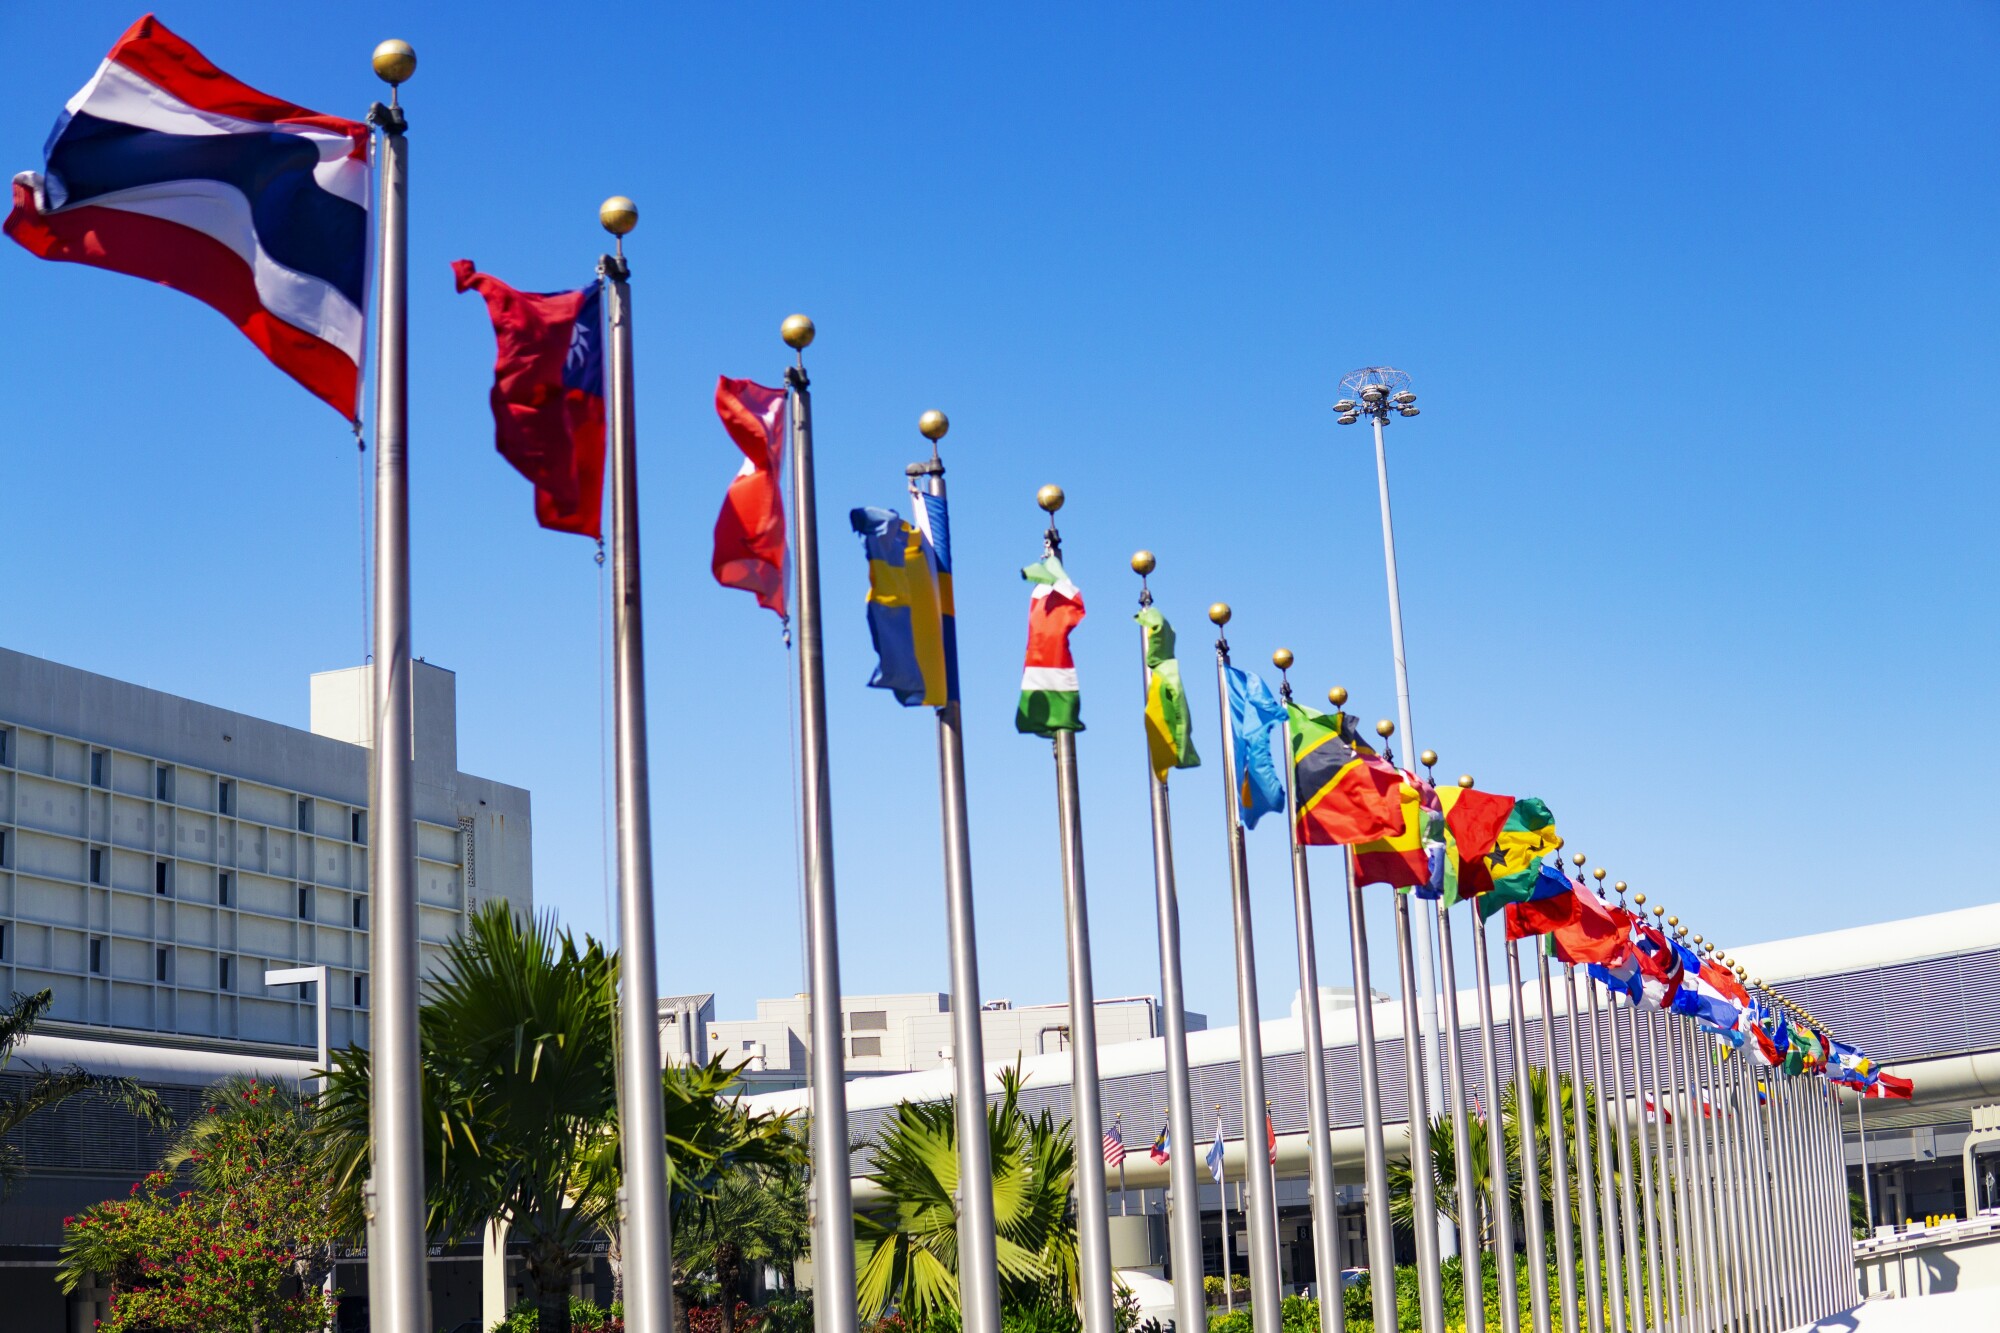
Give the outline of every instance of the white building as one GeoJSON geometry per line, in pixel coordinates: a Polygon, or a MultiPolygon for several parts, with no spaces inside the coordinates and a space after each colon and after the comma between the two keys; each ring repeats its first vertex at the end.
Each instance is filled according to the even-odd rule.
{"type": "MultiPolygon", "coordinates": [[[[307,1047],[314,1044],[313,998],[297,985],[269,992],[261,980],[265,968],[324,963],[330,970],[331,1043],[365,1042],[368,1001],[369,667],[312,676],[310,732],[0,649],[0,992],[54,992],[43,1033],[307,1047]]],[[[529,793],[457,770],[454,674],[420,662],[413,673],[420,932],[427,963],[481,902],[502,897],[524,913],[532,909],[529,793]]]]}
{"type": "MultiPolygon", "coordinates": [[[[949,995],[936,992],[843,997],[844,1066],[850,1077],[929,1070],[950,1064],[953,1044],[949,995]]],[[[747,1082],[762,1088],[802,1087],[807,1078],[811,1036],[806,995],[758,1000],[756,1019],[707,1022],[707,1049],[735,1063],[748,1062],[747,1082]]],[[[1009,1000],[994,1000],[981,1007],[983,1053],[989,1063],[1008,1063],[1023,1057],[1069,1049],[1068,1005],[1062,1004],[1015,1007],[1009,1000]]],[[[1151,996],[1101,999],[1095,1004],[1099,1047],[1157,1037],[1161,1032],[1156,1002],[1151,996]]],[[[1190,1031],[1206,1028],[1205,1016],[1188,1014],[1190,1031]]]]}

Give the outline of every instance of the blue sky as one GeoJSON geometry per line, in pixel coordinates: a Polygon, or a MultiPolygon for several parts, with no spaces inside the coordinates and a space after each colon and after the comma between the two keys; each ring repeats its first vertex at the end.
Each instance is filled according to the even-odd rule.
{"type": "MultiPolygon", "coordinates": [[[[663,989],[716,991],[724,1017],[800,987],[786,662],[773,618],[708,577],[709,530],[736,457],[709,407],[717,372],[778,381],[784,314],[813,314],[841,940],[850,992],[946,986],[933,721],[873,691],[849,505],[898,504],[922,409],[946,412],[983,990],[1023,1002],[1059,1000],[1064,983],[1053,781],[1047,745],[1012,732],[1040,483],[1064,485],[1066,557],[1092,611],[1074,642],[1084,685],[1083,808],[1099,994],[1157,991],[1130,552],[1156,549],[1160,605],[1179,626],[1206,767],[1173,780],[1189,1000],[1221,1023],[1234,1011],[1207,607],[1228,599],[1240,664],[1289,645],[1307,698],[1344,683],[1364,717],[1395,713],[1371,450],[1327,410],[1347,369],[1386,362],[1411,372],[1425,413],[1390,432],[1417,741],[1492,789],[1545,796],[1572,844],[1729,945],[1991,899],[1973,838],[1994,798],[1995,541],[1996,19],[1984,5],[1940,4],[1885,25],[1878,5],[1400,11],[1211,7],[435,5],[281,19],[268,4],[180,3],[160,16],[238,78],[316,109],[358,117],[378,92],[366,56],[385,35],[412,41],[412,432],[416,650],[459,673],[461,763],[534,792],[537,901],[601,934],[596,572],[587,542],[535,529],[527,487],[493,454],[486,402],[493,346],[479,301],[453,295],[448,262],[462,256],[527,289],[581,285],[603,245],[595,204],[622,191],[643,209],[633,242],[663,989]]],[[[195,302],[135,280],[32,260],[0,249],[11,447],[2,451],[9,647],[303,726],[308,672],[354,663],[361,651],[355,450],[342,424],[195,302]]],[[[53,117],[139,9],[82,0],[1,13],[0,166],[34,168],[53,117]]],[[[1297,982],[1281,825],[1251,835],[1263,1004],[1281,1012],[1297,982]]],[[[1348,977],[1336,861],[1318,857],[1322,980],[1348,977]]],[[[1385,901],[1377,898],[1376,984],[1394,983],[1385,901]]]]}

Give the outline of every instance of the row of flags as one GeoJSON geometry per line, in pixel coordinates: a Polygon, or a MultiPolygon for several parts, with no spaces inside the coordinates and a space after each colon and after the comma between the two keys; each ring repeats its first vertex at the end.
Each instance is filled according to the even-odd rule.
{"type": "MultiPolygon", "coordinates": [[[[181,290],[221,312],[279,368],[351,421],[356,419],[370,240],[368,127],[259,93],[221,71],[150,15],[129,29],[65,109],[47,143],[43,170],[16,176],[4,233],[38,257],[133,274],[181,290]]],[[[1813,1073],[1871,1096],[1909,1097],[1910,1083],[1747,989],[1721,961],[1700,955],[1563,871],[1554,816],[1544,802],[1456,786],[1437,787],[1371,745],[1350,713],[1324,713],[1278,696],[1260,676],[1231,665],[1224,669],[1241,817],[1248,828],[1287,803],[1276,754],[1289,742],[1299,844],[1346,846],[1355,879],[1453,903],[1472,898],[1484,919],[1503,914],[1509,940],[1530,938],[1636,1002],[1689,1015],[1722,1043],[1786,1073],[1813,1073]]],[[[463,259],[453,265],[458,290],[483,297],[497,346],[491,400],[497,451],[532,484],[538,524],[599,540],[605,475],[606,395],[601,283],[558,293],[524,293],[463,259]]],[[[959,687],[948,505],[911,478],[908,521],[893,509],[855,507],[849,516],[868,568],[867,618],[877,660],[871,682],[911,708],[957,702],[959,687]]],[[[717,515],[711,566],[715,578],[786,618],[788,557],[782,481],[787,391],[719,376],[715,412],[742,459],[717,515]]],[[[1045,737],[1084,729],[1070,636],[1085,618],[1084,598],[1065,570],[1051,533],[1041,557],[1021,571],[1031,590],[1017,730],[1045,737]]],[[[1154,775],[1199,766],[1171,623],[1149,604],[1136,616],[1145,634],[1147,686],[1142,720],[1154,775]]],[[[1165,1131],[1151,1151],[1166,1159],[1165,1131]]]]}

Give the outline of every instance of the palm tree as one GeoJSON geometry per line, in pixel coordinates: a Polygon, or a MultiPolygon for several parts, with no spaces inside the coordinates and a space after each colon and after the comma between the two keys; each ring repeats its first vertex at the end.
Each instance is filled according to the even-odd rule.
{"type": "Polygon", "coordinates": [[[741,1296],[745,1266],[768,1262],[787,1275],[807,1244],[803,1170],[745,1167],[727,1175],[712,1196],[683,1211],[684,1225],[677,1227],[674,1247],[676,1264],[691,1273],[712,1272],[719,1290],[719,1326],[723,1333],[736,1333],[735,1306],[741,1296]]]}
{"type": "MultiPolygon", "coordinates": [[[[95,1075],[74,1064],[57,1068],[27,1065],[29,1080],[26,1086],[0,1096],[0,1141],[4,1139],[33,1116],[49,1111],[76,1096],[92,1096],[121,1105],[155,1129],[172,1129],[173,1117],[155,1094],[131,1079],[95,1075]]],[[[0,1011],[0,1071],[8,1067],[16,1048],[53,1004],[53,991],[47,989],[31,994],[14,993],[0,1011]]],[[[10,1191],[22,1168],[21,1152],[15,1145],[0,1142],[0,1198],[10,1191]]]]}
{"type": "MultiPolygon", "coordinates": [[[[959,1163],[953,1102],[903,1103],[875,1149],[873,1182],[883,1190],[886,1203],[857,1217],[857,1297],[864,1316],[878,1317],[893,1307],[918,1325],[958,1310],[957,1195],[959,1163]]],[[[988,1110],[998,1268],[1004,1301],[1028,1307],[1054,1300],[1074,1304],[1077,1281],[1076,1229],[1068,1207],[1075,1155],[1067,1122],[1059,1127],[1048,1110],[1032,1118],[1019,1109],[1019,1069],[1004,1073],[1002,1101],[988,1110]]]]}

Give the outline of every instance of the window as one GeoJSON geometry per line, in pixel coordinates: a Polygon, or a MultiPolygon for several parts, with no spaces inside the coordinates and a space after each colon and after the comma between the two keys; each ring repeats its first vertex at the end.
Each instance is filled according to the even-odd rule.
{"type": "Polygon", "coordinates": [[[365,812],[356,811],[350,813],[350,840],[356,844],[363,844],[366,840],[365,812]]]}
{"type": "Polygon", "coordinates": [[[0,728],[0,766],[6,766],[10,761],[12,733],[10,729],[0,728]]]}
{"type": "Polygon", "coordinates": [[[312,832],[312,801],[308,798],[299,798],[297,802],[297,827],[299,831],[312,832]]]}
{"type": "Polygon", "coordinates": [[[5,867],[8,863],[8,832],[0,829],[0,867],[5,867]]]}
{"type": "Polygon", "coordinates": [[[299,919],[309,921],[313,919],[313,901],[312,890],[310,886],[301,885],[298,889],[298,902],[297,913],[299,919]]]}
{"type": "Polygon", "coordinates": [[[170,867],[167,861],[156,861],[155,868],[155,894],[161,896],[165,896],[169,893],[170,881],[170,867]]]}
{"type": "Polygon", "coordinates": [[[106,872],[106,851],[101,848],[91,848],[89,855],[89,881],[94,884],[103,885],[107,883],[106,872]]]}
{"type": "Polygon", "coordinates": [[[849,1031],[887,1031],[887,1016],[885,1010],[852,1011],[849,1016],[849,1031]]]}
{"type": "Polygon", "coordinates": [[[168,958],[169,950],[164,947],[156,947],[156,981],[163,982],[168,981],[168,958]]]}
{"type": "Polygon", "coordinates": [[[0,960],[4,960],[7,955],[7,923],[0,921],[0,960]]]}
{"type": "Polygon", "coordinates": [[[218,813],[226,815],[232,813],[233,795],[233,783],[229,780],[223,779],[218,781],[217,790],[217,807],[218,813]]]}
{"type": "Polygon", "coordinates": [[[363,1007],[365,1003],[365,978],[357,973],[353,978],[353,1005],[357,1008],[363,1007]]]}
{"type": "Polygon", "coordinates": [[[229,906],[231,883],[231,874],[226,871],[218,872],[217,881],[217,901],[219,906],[229,906]]]}
{"type": "Polygon", "coordinates": [[[89,945],[89,971],[94,974],[102,974],[104,970],[104,947],[105,941],[101,938],[91,938],[89,945]]]}
{"type": "Polygon", "coordinates": [[[879,1057],[882,1053],[882,1037],[856,1037],[851,1039],[851,1055],[856,1057],[871,1056],[879,1057]]]}
{"type": "Polygon", "coordinates": [[[225,956],[218,959],[218,990],[225,992],[229,992],[231,985],[232,958],[225,956]]]}
{"type": "Polygon", "coordinates": [[[155,766],[155,789],[156,799],[163,802],[171,800],[171,792],[170,769],[165,766],[155,766]]]}
{"type": "Polygon", "coordinates": [[[106,786],[106,772],[108,756],[107,752],[100,750],[93,750],[91,754],[90,769],[90,779],[91,785],[102,788],[106,786]]]}
{"type": "Polygon", "coordinates": [[[757,1044],[754,1040],[745,1040],[741,1042],[741,1049],[746,1052],[754,1052],[757,1044]]]}
{"type": "Polygon", "coordinates": [[[358,896],[352,900],[352,924],[355,929],[362,929],[365,925],[364,900],[358,896]]]}

